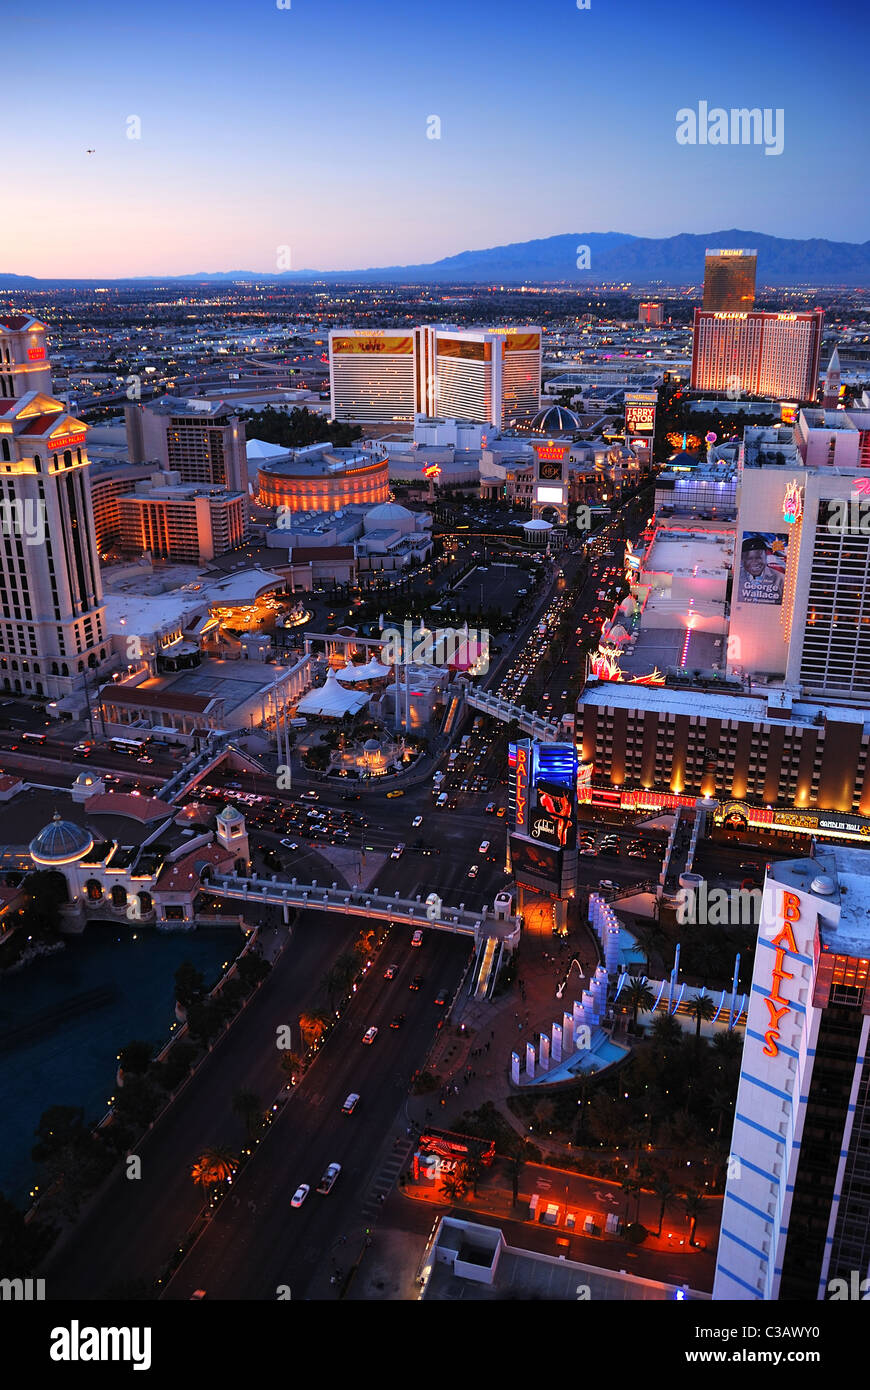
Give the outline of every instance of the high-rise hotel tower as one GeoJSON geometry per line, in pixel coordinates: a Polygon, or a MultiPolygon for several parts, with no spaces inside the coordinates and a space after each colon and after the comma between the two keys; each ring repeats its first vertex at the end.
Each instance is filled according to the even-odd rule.
{"type": "Polygon", "coordinates": [[[100,572],[93,531],[85,424],[68,414],[62,402],[53,397],[50,366],[46,356],[45,325],[26,313],[0,316],[0,689],[60,700],[84,689],[88,670],[98,671],[110,656],[105,623],[100,572]]]}
{"type": "Polygon", "coordinates": [[[804,860],[781,861],[767,867],[718,1249],[713,1298],[726,1300],[811,1300],[863,1296],[855,1291],[870,1273],[870,868],[868,850],[833,847],[804,860]]]}
{"type": "Polygon", "coordinates": [[[516,327],[464,329],[427,325],[401,330],[332,330],[329,341],[331,408],[334,418],[386,423],[412,420],[416,414],[466,419],[500,428],[531,420],[540,408],[542,333],[539,327],[516,327]]]}

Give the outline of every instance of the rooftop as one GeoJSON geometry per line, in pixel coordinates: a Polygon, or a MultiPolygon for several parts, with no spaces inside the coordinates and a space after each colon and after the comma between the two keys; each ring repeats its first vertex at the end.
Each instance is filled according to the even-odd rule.
{"type": "MultiPolygon", "coordinates": [[[[590,683],[579,698],[578,707],[588,704],[600,707],[629,708],[694,716],[701,714],[706,718],[758,722],[771,722],[766,696],[730,694],[705,689],[702,696],[698,689],[642,686],[610,681],[590,683]]],[[[776,723],[786,727],[791,724],[809,727],[820,723],[824,720],[861,725],[865,732],[870,734],[870,710],[847,706],[794,701],[789,719],[777,719],[776,723]]],[[[770,694],[773,699],[780,692],[772,688],[770,694]]]]}

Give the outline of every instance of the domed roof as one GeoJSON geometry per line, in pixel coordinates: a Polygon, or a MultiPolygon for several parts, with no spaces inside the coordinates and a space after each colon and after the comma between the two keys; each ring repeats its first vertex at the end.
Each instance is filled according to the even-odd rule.
{"type": "Polygon", "coordinates": [[[364,751],[371,752],[375,752],[380,750],[380,743],[375,739],[369,739],[364,744],[364,751]]]}
{"type": "Polygon", "coordinates": [[[40,863],[61,862],[83,858],[93,845],[93,837],[83,828],[72,822],[62,820],[60,814],[56,811],[51,822],[30,842],[30,855],[33,860],[40,863]]]}
{"type": "Polygon", "coordinates": [[[523,529],[528,532],[545,532],[553,529],[552,524],[540,519],[534,519],[523,523],[523,529]]]}
{"type": "Polygon", "coordinates": [[[365,514],[364,523],[367,528],[370,523],[374,523],[375,529],[380,529],[387,525],[395,525],[413,518],[414,514],[407,509],[396,503],[385,503],[374,506],[365,514]]]}
{"type": "Polygon", "coordinates": [[[581,428],[579,417],[572,411],[562,404],[552,404],[538,412],[531,422],[530,428],[532,432],[543,435],[573,433],[581,428]]]}

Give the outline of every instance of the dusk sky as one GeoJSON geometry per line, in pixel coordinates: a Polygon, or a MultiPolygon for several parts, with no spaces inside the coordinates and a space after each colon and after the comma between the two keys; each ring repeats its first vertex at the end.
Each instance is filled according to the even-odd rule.
{"type": "Polygon", "coordinates": [[[127,7],[112,0],[47,1],[26,14],[24,0],[10,0],[4,15],[4,108],[12,118],[6,173],[19,209],[0,234],[0,271],[41,276],[108,277],[237,269],[275,271],[279,246],[289,246],[292,268],[344,269],[431,260],[460,251],[561,233],[615,230],[650,237],[737,227],[783,236],[865,241],[868,235],[861,153],[866,132],[866,92],[848,58],[863,43],[865,7],[851,0],[810,8],[785,0],[741,0],[679,8],[627,0],[595,0],[582,12],[573,0],[296,0],[284,11],[271,0],[151,0],[127,7]],[[680,146],[675,139],[677,110],[708,106],[784,109],[784,153],[767,157],[762,146],[680,146]],[[440,117],[441,140],[427,139],[427,118],[440,117]],[[141,118],[141,139],[127,139],[129,116],[141,118]]]}

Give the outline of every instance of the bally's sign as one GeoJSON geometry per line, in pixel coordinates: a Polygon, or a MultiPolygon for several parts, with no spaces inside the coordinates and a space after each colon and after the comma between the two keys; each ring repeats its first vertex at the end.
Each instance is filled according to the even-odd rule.
{"type": "Polygon", "coordinates": [[[792,892],[782,891],[782,926],[771,942],[776,951],[769,992],[763,999],[768,1012],[769,1025],[764,1034],[765,1046],[762,1053],[772,1058],[778,1055],[782,1021],[793,1011],[793,1001],[780,995],[783,982],[794,979],[794,973],[786,970],[786,956],[798,954],[792,923],[799,921],[801,916],[800,898],[792,892]]]}

